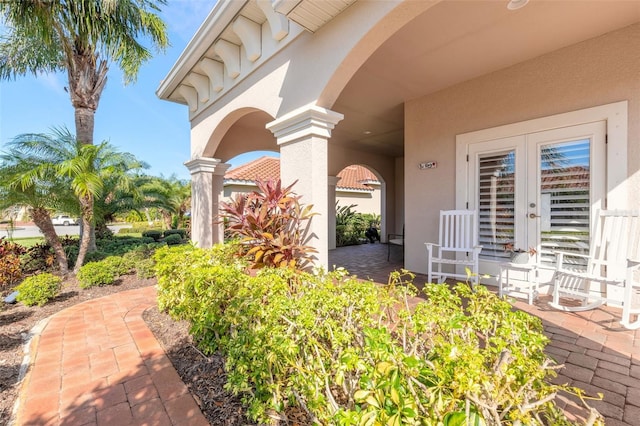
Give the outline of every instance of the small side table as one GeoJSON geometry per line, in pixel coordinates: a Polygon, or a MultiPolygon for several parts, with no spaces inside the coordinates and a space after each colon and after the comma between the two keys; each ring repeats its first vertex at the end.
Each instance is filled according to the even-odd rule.
{"type": "Polygon", "coordinates": [[[527,295],[528,304],[532,304],[534,299],[538,298],[538,287],[539,283],[538,276],[538,264],[500,263],[499,288],[499,296],[508,295],[513,292],[518,292],[527,295]],[[510,282],[510,271],[523,272],[524,276],[524,281],[519,281],[516,283],[510,282]]]}

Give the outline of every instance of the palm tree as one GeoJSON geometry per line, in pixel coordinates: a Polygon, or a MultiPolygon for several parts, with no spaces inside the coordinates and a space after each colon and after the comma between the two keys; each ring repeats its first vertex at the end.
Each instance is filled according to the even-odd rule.
{"type": "Polygon", "coordinates": [[[0,37],[0,79],[11,79],[31,73],[67,71],[68,89],[75,114],[76,140],[86,144],[93,144],[94,115],[107,80],[107,73],[111,62],[115,62],[123,72],[126,83],[134,81],[141,65],[151,58],[151,53],[137,40],[144,38],[151,42],[156,49],[163,50],[169,45],[165,24],[155,12],[160,12],[159,6],[167,4],[165,0],[5,0],[0,3],[0,10],[7,33],[0,37]]]}
{"type": "Polygon", "coordinates": [[[184,226],[186,214],[189,211],[191,203],[191,185],[190,181],[178,179],[174,174],[168,178],[162,177],[150,177],[147,181],[141,188],[147,199],[147,207],[157,207],[162,215],[167,230],[171,228],[175,217],[178,227],[184,226]]]}
{"type": "Polygon", "coordinates": [[[148,177],[138,174],[144,169],[148,168],[147,164],[138,160],[133,154],[119,152],[111,150],[103,150],[98,166],[104,185],[103,196],[95,200],[95,213],[96,225],[103,226],[107,223],[113,221],[118,214],[140,209],[146,206],[145,195],[142,188],[148,177]]]}
{"type": "MultiPolygon", "coordinates": [[[[11,79],[31,73],[67,71],[68,89],[75,116],[76,140],[84,144],[93,144],[94,132],[94,117],[101,95],[106,83],[110,63],[115,62],[122,71],[127,84],[134,81],[141,65],[151,58],[151,53],[138,40],[144,38],[151,42],[156,49],[162,51],[169,45],[165,24],[155,12],[160,12],[160,6],[167,4],[165,0],[0,0],[0,10],[7,33],[0,37],[0,79],[11,79]]],[[[84,197],[82,212],[88,215],[86,222],[92,223],[94,201],[89,191],[84,197]]],[[[91,241],[94,235],[94,227],[82,228],[89,231],[91,241]]],[[[95,243],[88,248],[95,249],[95,243]]]]}
{"type": "Polygon", "coordinates": [[[53,248],[56,260],[61,274],[66,275],[68,271],[68,261],[65,251],[53,225],[50,214],[50,210],[58,210],[61,206],[70,204],[69,189],[54,173],[51,169],[41,169],[41,173],[31,173],[42,166],[37,160],[27,155],[14,147],[10,151],[0,156],[0,210],[13,205],[27,206],[30,217],[42,232],[47,244],[53,248]]]}
{"type": "MultiPolygon", "coordinates": [[[[66,190],[60,193],[71,193],[76,197],[75,205],[79,207],[82,229],[89,230],[95,222],[94,213],[95,200],[108,193],[109,188],[124,187],[127,180],[126,174],[143,166],[132,154],[119,152],[107,142],[96,145],[87,145],[76,140],[68,129],[53,129],[52,135],[40,134],[25,134],[17,136],[9,145],[12,151],[30,159],[31,168],[24,171],[24,179],[35,179],[47,176],[55,177],[59,181],[58,186],[65,186],[66,190]]],[[[81,267],[91,242],[91,232],[82,232],[79,254],[74,269],[75,273],[81,267]]],[[[65,197],[68,206],[69,197],[65,197]]]]}

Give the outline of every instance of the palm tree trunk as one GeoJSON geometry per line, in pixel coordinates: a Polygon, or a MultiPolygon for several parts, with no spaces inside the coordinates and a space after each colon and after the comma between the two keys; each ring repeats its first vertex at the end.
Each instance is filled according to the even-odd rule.
{"type": "Polygon", "coordinates": [[[76,137],[78,141],[84,144],[93,144],[94,136],[93,137],[94,129],[94,120],[95,110],[90,108],[76,106],[74,111],[76,131],[76,137]]]}
{"type": "Polygon", "coordinates": [[[68,262],[66,254],[58,236],[52,223],[49,212],[45,208],[39,207],[41,208],[35,208],[31,210],[31,217],[36,226],[41,230],[47,244],[53,248],[60,272],[63,276],[68,274],[68,262]]]}
{"type": "Polygon", "coordinates": [[[91,235],[90,228],[91,230],[93,219],[93,198],[90,194],[79,198],[81,209],[81,215],[82,227],[84,231],[81,238],[79,251],[77,260],[73,271],[75,275],[83,264],[89,248],[91,235]]]}
{"type": "Polygon", "coordinates": [[[162,210],[162,214],[163,220],[167,229],[171,229],[172,227],[172,217],[171,213],[164,210],[162,210]]]}

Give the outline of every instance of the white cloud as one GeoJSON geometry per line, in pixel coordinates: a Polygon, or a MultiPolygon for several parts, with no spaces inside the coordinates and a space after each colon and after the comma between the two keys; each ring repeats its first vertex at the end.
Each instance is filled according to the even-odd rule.
{"type": "Polygon", "coordinates": [[[60,74],[46,73],[38,73],[37,77],[37,81],[44,86],[55,93],[57,95],[66,95],[65,87],[67,83],[66,79],[63,79],[60,74]]]}
{"type": "Polygon", "coordinates": [[[179,40],[173,40],[172,45],[186,44],[193,36],[198,28],[204,21],[217,2],[217,0],[175,0],[169,2],[163,11],[162,16],[167,24],[169,32],[181,39],[179,40]]]}

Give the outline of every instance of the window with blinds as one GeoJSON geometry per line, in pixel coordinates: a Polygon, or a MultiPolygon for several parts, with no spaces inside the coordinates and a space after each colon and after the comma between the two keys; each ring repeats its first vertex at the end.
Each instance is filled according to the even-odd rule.
{"type": "MultiPolygon", "coordinates": [[[[540,262],[552,264],[556,261],[553,252],[557,250],[572,253],[589,254],[590,200],[590,139],[585,139],[542,145],[539,150],[538,166],[540,170],[538,186],[538,194],[529,194],[523,198],[538,205],[539,218],[539,246],[535,247],[538,252],[540,262]]],[[[504,151],[481,154],[478,158],[478,178],[479,242],[483,247],[480,258],[499,262],[509,260],[511,253],[505,249],[508,245],[525,250],[530,246],[517,246],[527,242],[515,242],[515,224],[514,215],[516,210],[515,163],[515,150],[509,149],[504,151]]],[[[577,267],[583,266],[581,258],[567,257],[577,267]]],[[[533,236],[529,236],[529,242],[538,240],[533,236]]]]}
{"type": "Polygon", "coordinates": [[[479,244],[483,246],[480,257],[488,260],[507,261],[511,254],[505,251],[505,245],[514,243],[515,182],[515,151],[509,150],[503,152],[480,155],[478,167],[479,175],[479,192],[478,196],[479,218],[479,244]]]}
{"type": "MultiPolygon", "coordinates": [[[[545,263],[551,263],[555,261],[554,250],[584,254],[589,253],[590,201],[590,143],[589,139],[558,143],[542,146],[540,150],[541,173],[540,178],[540,229],[541,245],[540,249],[541,261],[545,263]]],[[[581,262],[577,258],[573,258],[578,267],[581,262]]]]}

